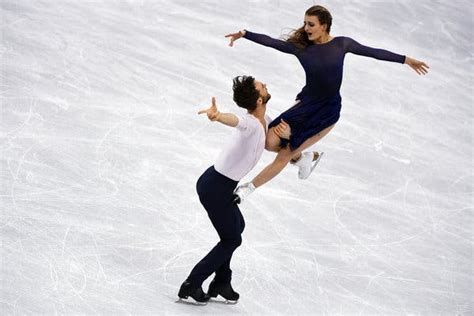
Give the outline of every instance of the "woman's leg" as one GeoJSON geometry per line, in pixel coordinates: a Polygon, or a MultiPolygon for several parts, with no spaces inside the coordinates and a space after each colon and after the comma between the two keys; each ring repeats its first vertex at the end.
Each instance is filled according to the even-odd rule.
{"type": "Polygon", "coordinates": [[[281,149],[278,153],[274,161],[260,172],[252,181],[252,182],[255,187],[259,187],[272,179],[281,172],[291,159],[299,156],[301,152],[316,143],[330,132],[335,125],[334,124],[308,139],[295,150],[291,151],[289,147],[281,149]]]}
{"type": "Polygon", "coordinates": [[[274,128],[276,127],[273,127],[269,129],[266,136],[266,141],[265,148],[267,151],[278,152],[280,149],[279,144],[280,146],[280,139],[278,135],[274,132],[274,128]]]}

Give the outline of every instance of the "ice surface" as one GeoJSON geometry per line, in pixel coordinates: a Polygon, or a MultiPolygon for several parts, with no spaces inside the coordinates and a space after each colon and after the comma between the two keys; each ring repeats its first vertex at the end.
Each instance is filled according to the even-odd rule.
{"type": "MultiPolygon", "coordinates": [[[[232,264],[234,288],[242,295],[238,305],[209,304],[203,307],[175,304],[178,288],[193,266],[217,243],[217,236],[195,193],[195,180],[215,159],[233,131],[196,114],[198,110],[209,105],[214,95],[221,110],[242,113],[232,102],[231,87],[233,76],[249,73],[267,84],[272,96],[267,113],[274,117],[289,107],[304,84],[304,72],[295,58],[241,39],[231,49],[223,35],[244,28],[277,37],[302,24],[303,13],[313,2],[248,0],[236,1],[58,1],[1,0],[1,158],[2,314],[70,314],[75,313],[126,314],[326,314],[469,314],[473,312],[473,152],[473,5],[468,1],[322,1],[334,15],[332,34],[349,36],[368,46],[379,47],[426,61],[431,67],[429,75],[420,77],[407,66],[348,54],[345,63],[342,116],[334,130],[313,148],[326,152],[325,156],[308,181],[297,180],[297,169],[289,165],[277,178],[257,190],[241,208],[247,223],[242,245],[235,253],[232,264]]],[[[266,151],[259,164],[244,180],[252,179],[275,155],[266,151]]]]}

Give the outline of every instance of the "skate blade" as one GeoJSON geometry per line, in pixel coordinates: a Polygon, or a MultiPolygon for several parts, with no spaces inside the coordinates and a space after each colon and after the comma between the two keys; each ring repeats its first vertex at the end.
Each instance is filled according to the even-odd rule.
{"type": "Polygon", "coordinates": [[[199,302],[195,300],[191,297],[190,297],[186,299],[184,298],[180,298],[174,303],[179,303],[183,304],[199,306],[203,306],[207,305],[207,302],[199,302]]]}
{"type": "Polygon", "coordinates": [[[212,298],[208,301],[210,302],[218,304],[230,305],[234,305],[238,303],[239,300],[235,301],[226,299],[226,298],[220,295],[216,296],[218,297],[210,297],[212,298]]]}
{"type": "Polygon", "coordinates": [[[215,298],[211,298],[210,301],[210,302],[215,303],[227,305],[234,305],[238,303],[238,300],[228,300],[223,297],[219,295],[218,297],[219,297],[225,300],[223,300],[215,298]]]}
{"type": "Polygon", "coordinates": [[[311,169],[311,173],[313,171],[321,159],[324,154],[324,152],[321,152],[318,157],[318,159],[313,162],[313,165],[311,169]]]}

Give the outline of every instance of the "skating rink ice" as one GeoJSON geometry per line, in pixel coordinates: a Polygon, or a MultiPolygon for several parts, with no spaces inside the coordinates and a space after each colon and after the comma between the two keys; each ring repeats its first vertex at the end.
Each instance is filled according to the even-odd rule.
{"type": "MultiPolygon", "coordinates": [[[[304,12],[313,1],[244,0],[236,1],[118,1],[0,0],[1,36],[1,239],[1,315],[39,314],[278,315],[467,315],[473,314],[473,4],[469,1],[321,1],[333,14],[332,36],[349,36],[365,45],[383,48],[425,61],[431,67],[428,75],[420,76],[407,66],[348,54],[345,61],[342,117],[331,133],[312,148],[326,154],[308,181],[298,180],[296,167],[288,166],[279,176],[255,192],[241,208],[246,221],[242,244],[233,255],[233,287],[242,295],[238,305],[211,302],[205,307],[176,303],[178,289],[194,265],[218,242],[218,237],[196,195],[195,184],[200,174],[211,165],[234,131],[197,114],[215,96],[220,110],[243,114],[232,101],[232,77],[247,73],[266,83],[272,96],[267,112],[272,118],[291,106],[304,83],[304,73],[296,58],[242,39],[231,49],[224,35],[243,28],[278,37],[303,24],[304,12]]],[[[266,151],[258,165],[243,181],[249,181],[275,157],[266,151]]],[[[202,286],[206,292],[210,279],[202,286]]]]}

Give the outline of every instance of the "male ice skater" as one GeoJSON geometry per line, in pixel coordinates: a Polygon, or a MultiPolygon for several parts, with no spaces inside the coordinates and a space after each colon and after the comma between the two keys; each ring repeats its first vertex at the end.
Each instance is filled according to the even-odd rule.
{"type": "MultiPolygon", "coordinates": [[[[240,295],[232,289],[231,282],[232,272],[230,268],[230,264],[233,253],[241,244],[242,240],[241,235],[245,226],[244,219],[238,207],[233,201],[233,193],[239,181],[256,165],[262,154],[265,147],[266,135],[271,119],[265,115],[267,103],[271,97],[267,90],[266,85],[250,76],[240,76],[233,79],[233,99],[238,106],[246,109],[248,113],[239,117],[231,113],[222,113],[217,110],[215,98],[212,98],[212,106],[208,109],[199,111],[198,114],[206,113],[210,121],[216,121],[228,126],[235,127],[238,131],[226,149],[221,152],[214,165],[208,168],[199,178],[196,186],[200,201],[206,210],[210,219],[220,238],[217,244],[194,268],[181,286],[178,295],[181,300],[190,297],[198,304],[205,304],[212,297],[222,296],[227,302],[236,303],[240,295]],[[215,271],[215,276],[209,287],[207,294],[202,291],[202,283],[215,271]]],[[[289,139],[291,130],[283,121],[276,132],[280,137],[289,139]]]]}

